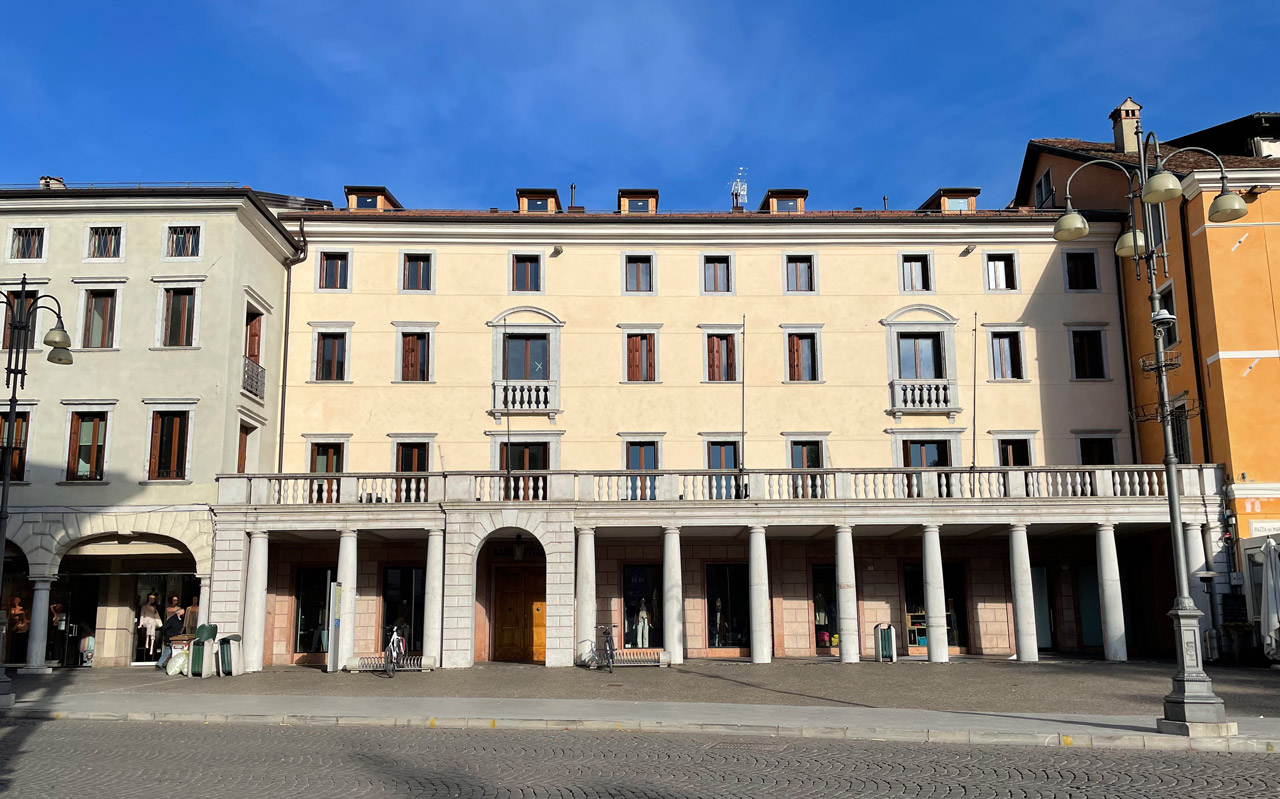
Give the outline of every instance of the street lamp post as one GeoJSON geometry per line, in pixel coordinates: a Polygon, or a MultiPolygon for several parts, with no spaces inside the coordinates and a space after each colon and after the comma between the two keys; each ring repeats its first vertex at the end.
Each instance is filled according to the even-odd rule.
{"type": "Polygon", "coordinates": [[[1236,734],[1238,725],[1226,721],[1224,701],[1213,692],[1211,680],[1204,671],[1198,621],[1202,616],[1189,595],[1189,571],[1182,521],[1173,425],[1174,409],[1169,398],[1167,372],[1181,363],[1167,358],[1165,338],[1177,319],[1162,306],[1158,289],[1157,257],[1166,258],[1160,247],[1149,246],[1155,214],[1163,215],[1163,203],[1181,196],[1181,182],[1164,168],[1168,160],[1179,152],[1198,151],[1214,157],[1221,173],[1221,191],[1209,207],[1210,222],[1228,222],[1244,217],[1248,211],[1242,197],[1228,188],[1226,168],[1216,154],[1201,147],[1184,147],[1161,157],[1159,142],[1152,133],[1144,141],[1140,125],[1135,133],[1139,143],[1139,165],[1136,169],[1102,158],[1084,163],[1071,174],[1066,186],[1066,213],[1055,222],[1054,239],[1064,242],[1074,241],[1089,234],[1088,222],[1071,206],[1070,179],[1087,166],[1102,165],[1122,170],[1128,179],[1129,229],[1116,240],[1115,255],[1133,259],[1137,268],[1145,267],[1145,276],[1150,287],[1151,320],[1155,350],[1144,369],[1155,373],[1159,398],[1155,409],[1134,409],[1135,419],[1157,420],[1162,424],[1165,474],[1177,593],[1170,615],[1174,623],[1178,667],[1173,677],[1173,690],[1163,699],[1164,716],[1156,722],[1159,732],[1189,736],[1216,736],[1236,734]],[[1154,173],[1149,174],[1146,151],[1154,144],[1154,173]],[[1141,209],[1137,217],[1132,211],[1135,199],[1141,209]]]}
{"type": "MultiPolygon", "coordinates": [[[[16,447],[16,426],[19,389],[25,388],[28,351],[34,339],[34,327],[37,311],[42,308],[55,314],[56,321],[42,341],[50,350],[46,360],[57,365],[70,365],[73,359],[70,351],[71,339],[64,326],[60,304],[55,297],[45,294],[28,297],[28,278],[23,274],[17,294],[0,296],[0,302],[7,308],[5,386],[11,390],[5,422],[2,455],[0,459],[0,583],[3,579],[3,554],[7,538],[9,514],[9,494],[16,447]]],[[[15,701],[11,680],[0,664],[0,708],[12,707],[15,701]]],[[[7,619],[5,627],[3,639],[7,640],[7,619]]]]}

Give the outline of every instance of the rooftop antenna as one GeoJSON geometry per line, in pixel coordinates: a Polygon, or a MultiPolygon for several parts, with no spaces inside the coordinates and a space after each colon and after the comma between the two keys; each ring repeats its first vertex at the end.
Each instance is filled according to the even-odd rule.
{"type": "Polygon", "coordinates": [[[889,211],[888,205],[887,194],[883,195],[882,199],[883,203],[883,209],[887,211],[888,209],[889,211]]]}
{"type": "Polygon", "coordinates": [[[735,178],[730,185],[733,205],[732,208],[741,208],[746,204],[748,187],[746,177],[747,167],[739,167],[735,178]]]}

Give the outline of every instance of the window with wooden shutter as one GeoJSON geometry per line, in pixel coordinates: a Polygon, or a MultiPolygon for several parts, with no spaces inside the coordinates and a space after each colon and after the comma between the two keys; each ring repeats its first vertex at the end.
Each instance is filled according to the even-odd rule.
{"type": "Polygon", "coordinates": [[[728,256],[705,256],[704,261],[704,293],[732,293],[731,261],[728,256]]]}
{"type": "Polygon", "coordinates": [[[786,266],[786,290],[790,292],[814,292],[813,265],[812,256],[788,256],[786,266]]]}
{"type": "Polygon", "coordinates": [[[246,321],[246,332],[245,357],[254,363],[261,364],[261,343],[263,314],[252,309],[247,312],[246,321]]]}
{"type": "Polygon", "coordinates": [[[25,329],[18,331],[20,339],[16,347],[20,349],[31,349],[35,338],[35,314],[36,292],[28,292],[12,291],[7,293],[8,303],[5,308],[5,320],[3,334],[3,346],[8,349],[10,341],[10,331],[14,318],[15,309],[18,314],[17,320],[20,324],[25,325],[25,329]]]}
{"type": "Polygon", "coordinates": [[[637,256],[626,256],[626,291],[632,293],[652,293],[652,261],[650,256],[637,256]]]}
{"type": "Polygon", "coordinates": [[[402,333],[402,344],[401,381],[427,381],[429,377],[429,338],[427,333],[402,333]]]}
{"type": "Polygon", "coordinates": [[[121,227],[91,227],[88,248],[88,257],[96,259],[112,259],[120,257],[121,245],[121,227]]]}
{"type": "Polygon", "coordinates": [[[239,428],[238,446],[237,453],[237,474],[245,474],[246,472],[249,444],[250,437],[256,429],[248,425],[241,424],[239,428]]]}
{"type": "MultiPolygon", "coordinates": [[[[11,467],[11,480],[16,481],[22,481],[26,479],[25,471],[27,440],[29,421],[29,411],[16,413],[13,435],[12,452],[10,461],[11,467]]],[[[9,438],[7,416],[0,416],[0,446],[8,446],[9,438]]]]}
{"type": "Polygon", "coordinates": [[[793,382],[810,381],[817,381],[816,338],[814,334],[799,334],[793,333],[788,335],[788,379],[793,382]]]}
{"type": "Polygon", "coordinates": [[[11,260],[39,259],[43,257],[44,229],[40,228],[13,228],[10,256],[11,260]]]}
{"type": "Polygon", "coordinates": [[[67,481],[102,481],[104,474],[105,442],[107,431],[107,414],[103,412],[72,412],[67,474],[67,481]]]}
{"type": "Polygon", "coordinates": [[[91,290],[85,294],[85,315],[82,347],[87,348],[109,348],[113,346],[116,290],[91,290]]]}
{"type": "Polygon", "coordinates": [[[540,255],[518,255],[513,257],[512,291],[521,292],[540,292],[542,288],[540,255]]]}
{"type": "Polygon", "coordinates": [[[337,290],[342,291],[348,289],[349,269],[349,256],[345,253],[322,253],[319,280],[319,290],[337,290]]]}
{"type": "Polygon", "coordinates": [[[172,258],[183,257],[198,257],[200,253],[200,239],[201,227],[197,226],[169,226],[168,231],[168,244],[167,248],[168,256],[172,258]]]}
{"type": "Polygon", "coordinates": [[[164,302],[164,323],[162,345],[168,347],[180,347],[193,346],[194,334],[194,324],[195,288],[173,288],[165,289],[164,302]]]}
{"type": "Polygon", "coordinates": [[[158,411],[153,413],[149,479],[154,480],[177,480],[186,478],[185,472],[187,449],[188,411],[158,411]]]}
{"type": "Polygon", "coordinates": [[[656,380],[656,371],[655,334],[631,334],[627,336],[627,380],[631,382],[647,382],[656,380]]]}
{"type": "Polygon", "coordinates": [[[425,442],[414,442],[412,443],[397,443],[396,466],[398,472],[429,472],[429,444],[425,442]]]}
{"type": "Polygon", "coordinates": [[[316,381],[340,381],[345,380],[346,361],[345,346],[347,336],[343,333],[321,333],[317,335],[316,381]]]}
{"type": "Polygon", "coordinates": [[[405,254],[404,261],[402,289],[406,291],[432,291],[431,256],[427,254],[405,254]]]}

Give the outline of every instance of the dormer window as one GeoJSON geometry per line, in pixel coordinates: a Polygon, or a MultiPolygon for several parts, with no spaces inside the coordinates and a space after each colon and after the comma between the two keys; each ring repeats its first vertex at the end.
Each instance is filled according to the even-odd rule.
{"type": "Polygon", "coordinates": [[[385,186],[365,185],[355,186],[349,185],[344,187],[344,191],[347,201],[347,208],[351,210],[400,210],[404,207],[385,186]]]}
{"type": "Polygon", "coordinates": [[[639,213],[648,212],[649,208],[649,200],[647,199],[629,199],[627,202],[629,212],[634,213],[639,213]]]}
{"type": "Polygon", "coordinates": [[[795,212],[799,210],[797,198],[781,198],[776,201],[775,212],[795,212]]]}
{"type": "Polygon", "coordinates": [[[659,192],[655,189],[619,189],[617,197],[618,201],[617,210],[625,214],[651,214],[657,211],[659,192]]]}
{"type": "Polygon", "coordinates": [[[548,200],[545,198],[530,198],[527,202],[526,210],[530,212],[546,212],[548,209],[548,200]]]}
{"type": "Polygon", "coordinates": [[[368,194],[363,194],[355,196],[355,207],[358,209],[376,209],[378,206],[376,195],[368,194]]]}
{"type": "Polygon", "coordinates": [[[780,214],[796,214],[803,213],[808,191],[804,189],[770,189],[766,192],[758,210],[763,213],[780,214]]]}
{"type": "Polygon", "coordinates": [[[517,189],[517,208],[520,213],[557,213],[562,211],[557,191],[553,189],[517,189]]]}

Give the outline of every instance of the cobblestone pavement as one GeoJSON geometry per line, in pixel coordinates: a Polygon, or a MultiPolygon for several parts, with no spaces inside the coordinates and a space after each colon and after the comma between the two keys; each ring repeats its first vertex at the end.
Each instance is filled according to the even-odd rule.
{"type": "Polygon", "coordinates": [[[1280,762],[1274,756],[1102,751],[666,735],[431,730],[427,729],[213,725],[58,721],[47,723],[0,721],[0,792],[25,799],[80,797],[230,797],[234,799],[411,796],[446,797],[648,797],[655,799],[731,797],[886,796],[921,797],[1148,797],[1197,799],[1275,797],[1280,790],[1280,762]]]}
{"type": "MultiPolygon", "coordinates": [[[[1159,716],[1174,668],[1171,663],[1138,662],[1118,663],[1063,659],[1024,664],[1003,660],[963,658],[944,665],[919,662],[840,664],[830,661],[782,660],[769,664],[698,660],[668,669],[642,668],[619,669],[612,674],[576,669],[551,669],[525,664],[479,664],[475,668],[399,674],[392,681],[375,674],[328,674],[306,667],[271,667],[266,672],[229,679],[188,680],[166,677],[153,670],[124,668],[65,670],[46,676],[14,676],[14,683],[20,698],[91,693],[303,695],[307,696],[466,697],[658,701],[900,708],[1010,713],[1021,712],[1159,716]]],[[[1230,715],[1280,717],[1280,670],[1211,667],[1215,691],[1223,697],[1230,715]]]]}

